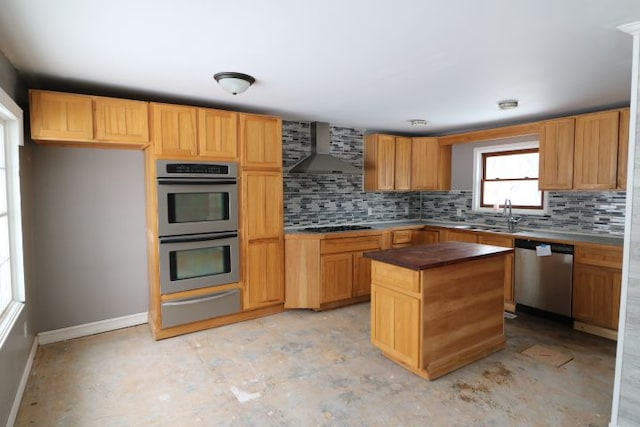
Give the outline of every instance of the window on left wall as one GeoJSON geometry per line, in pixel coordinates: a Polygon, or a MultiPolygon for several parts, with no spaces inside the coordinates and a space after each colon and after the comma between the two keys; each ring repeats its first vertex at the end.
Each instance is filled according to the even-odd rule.
{"type": "Polygon", "coordinates": [[[20,184],[19,161],[19,148],[23,143],[22,123],[23,123],[22,111],[4,91],[0,88],[0,345],[3,343],[24,304],[24,270],[23,257],[20,184]]]}

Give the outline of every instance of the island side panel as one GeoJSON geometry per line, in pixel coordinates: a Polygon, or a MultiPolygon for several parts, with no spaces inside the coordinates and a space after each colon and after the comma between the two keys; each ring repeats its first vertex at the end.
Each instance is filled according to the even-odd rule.
{"type": "Polygon", "coordinates": [[[504,326],[504,281],[505,255],[489,257],[422,271],[423,301],[423,329],[422,366],[430,379],[436,378],[498,350],[505,346],[504,326]]]}

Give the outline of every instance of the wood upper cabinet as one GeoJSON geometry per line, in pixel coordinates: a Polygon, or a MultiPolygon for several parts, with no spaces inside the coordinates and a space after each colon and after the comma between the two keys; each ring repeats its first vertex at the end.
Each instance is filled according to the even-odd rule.
{"type": "Polygon", "coordinates": [[[618,147],[619,129],[619,110],[581,115],[576,118],[575,131],[574,176],[574,183],[573,188],[579,190],[590,190],[615,189],[617,184],[618,147]]]}
{"type": "Polygon", "coordinates": [[[629,138],[630,108],[625,108],[620,110],[620,120],[619,131],[618,152],[617,177],[617,189],[626,190],[627,178],[628,154],[629,138]]]}
{"type": "Polygon", "coordinates": [[[30,90],[31,137],[35,140],[70,141],[91,141],[93,137],[93,121],[92,100],[91,96],[36,90],[30,90]]]}
{"type": "Polygon", "coordinates": [[[277,117],[248,114],[239,114],[239,135],[241,147],[241,164],[243,168],[274,169],[281,170],[283,165],[282,158],[282,120],[277,117]]]}
{"type": "Polygon", "coordinates": [[[451,185],[451,158],[452,150],[451,146],[440,146],[439,142],[437,138],[417,137],[412,139],[411,190],[449,190],[451,185]]]}
{"type": "Polygon", "coordinates": [[[572,314],[575,319],[588,324],[615,330],[618,328],[618,322],[621,290],[622,248],[618,247],[599,247],[575,246],[575,259],[573,277],[573,299],[572,314]]]}
{"type": "Polygon", "coordinates": [[[283,235],[284,224],[283,213],[283,182],[282,173],[278,172],[256,171],[247,171],[242,173],[241,179],[242,183],[242,203],[241,207],[243,222],[244,237],[249,240],[278,237],[283,235]]]}
{"type": "Polygon", "coordinates": [[[238,161],[239,157],[238,148],[238,113],[231,111],[201,108],[198,108],[198,152],[199,156],[213,157],[221,160],[238,161]]]}
{"type": "Polygon", "coordinates": [[[278,239],[266,240],[251,242],[246,245],[244,267],[243,304],[245,309],[253,309],[281,303],[284,301],[284,239],[278,239]]]}
{"type": "Polygon", "coordinates": [[[159,155],[182,157],[192,157],[198,155],[197,130],[197,108],[185,106],[155,103],[151,103],[150,107],[152,124],[151,135],[155,153],[159,155]]]}
{"type": "Polygon", "coordinates": [[[396,152],[395,137],[391,135],[375,134],[365,136],[364,171],[364,189],[368,191],[387,191],[395,189],[396,167],[396,152]]]}
{"type": "Polygon", "coordinates": [[[574,118],[545,121],[540,125],[539,144],[539,188],[542,190],[567,190],[573,188],[574,137],[575,120],[574,118]]]}
{"type": "Polygon", "coordinates": [[[95,125],[95,139],[99,141],[113,141],[149,143],[148,102],[110,98],[96,97],[94,100],[95,113],[94,117],[95,125]]]}

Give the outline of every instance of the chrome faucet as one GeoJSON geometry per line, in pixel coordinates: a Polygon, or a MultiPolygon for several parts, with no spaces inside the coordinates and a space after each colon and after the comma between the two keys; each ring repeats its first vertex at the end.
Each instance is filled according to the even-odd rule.
{"type": "Polygon", "coordinates": [[[508,231],[514,231],[518,222],[523,218],[519,217],[514,217],[512,213],[512,205],[510,199],[505,199],[503,211],[503,216],[507,218],[508,231]]]}

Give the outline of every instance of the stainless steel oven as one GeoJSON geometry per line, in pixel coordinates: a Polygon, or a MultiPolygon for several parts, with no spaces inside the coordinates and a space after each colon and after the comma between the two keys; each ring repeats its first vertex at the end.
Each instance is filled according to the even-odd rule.
{"type": "Polygon", "coordinates": [[[160,276],[161,292],[164,294],[194,289],[234,283],[239,281],[238,237],[237,232],[215,233],[164,237],[160,238],[160,276]]]}
{"type": "Polygon", "coordinates": [[[234,231],[238,230],[238,206],[237,163],[212,163],[157,160],[157,182],[159,234],[161,237],[194,234],[234,231]]]}

